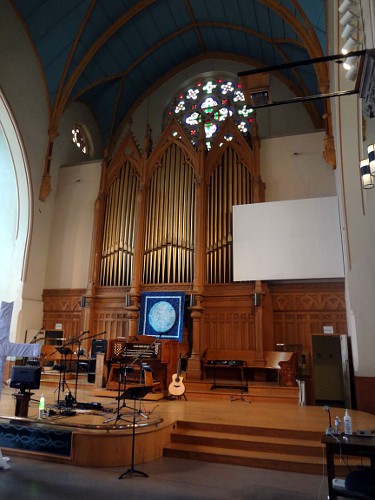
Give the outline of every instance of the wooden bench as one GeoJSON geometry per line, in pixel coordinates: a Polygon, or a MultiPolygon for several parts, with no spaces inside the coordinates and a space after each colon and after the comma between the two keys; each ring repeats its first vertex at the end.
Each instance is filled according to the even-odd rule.
{"type": "Polygon", "coordinates": [[[263,360],[257,360],[255,350],[250,350],[207,349],[204,353],[201,359],[201,371],[203,380],[207,378],[207,372],[215,367],[215,370],[219,368],[227,371],[244,370],[247,380],[251,371],[256,378],[258,374],[258,380],[266,379],[266,374],[269,370],[275,372],[280,386],[297,386],[296,378],[297,364],[297,353],[280,351],[264,351],[263,356],[263,360]],[[240,364],[236,365],[233,361],[243,361],[242,368],[240,364]],[[217,363],[222,360],[224,363],[217,363]]]}

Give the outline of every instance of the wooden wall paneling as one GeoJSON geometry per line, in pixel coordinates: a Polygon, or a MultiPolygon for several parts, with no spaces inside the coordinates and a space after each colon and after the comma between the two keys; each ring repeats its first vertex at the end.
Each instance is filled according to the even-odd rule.
{"type": "Polygon", "coordinates": [[[212,285],[208,286],[204,295],[203,308],[203,325],[200,342],[200,352],[202,356],[205,349],[255,349],[254,320],[254,310],[251,303],[251,297],[249,286],[239,285],[234,284],[232,285],[212,285]]]}
{"type": "Polygon", "coordinates": [[[105,339],[113,339],[119,337],[128,337],[128,322],[127,313],[122,310],[114,310],[109,306],[106,308],[95,309],[93,312],[93,330],[97,333],[105,331],[105,339]]]}
{"type": "Polygon", "coordinates": [[[61,324],[64,332],[64,338],[68,340],[78,335],[82,330],[82,318],[80,302],[81,298],[85,291],[84,289],[46,289],[43,293],[43,324],[45,329],[55,329],[55,324],[61,324]]]}
{"type": "Polygon", "coordinates": [[[344,282],[340,280],[336,282],[287,283],[270,283],[269,286],[273,301],[273,312],[275,343],[284,344],[297,344],[301,345],[300,365],[301,373],[306,383],[306,397],[308,403],[312,403],[313,390],[311,378],[312,368],[312,335],[322,333],[324,325],[332,325],[336,334],[347,334],[344,282]]]}
{"type": "Polygon", "coordinates": [[[233,311],[212,311],[204,314],[204,327],[201,340],[201,354],[206,348],[215,349],[253,349],[254,329],[251,327],[253,320],[249,312],[245,311],[234,312],[233,311]]]}
{"type": "Polygon", "coordinates": [[[356,408],[357,410],[367,412],[375,415],[375,377],[355,377],[356,408]]]}

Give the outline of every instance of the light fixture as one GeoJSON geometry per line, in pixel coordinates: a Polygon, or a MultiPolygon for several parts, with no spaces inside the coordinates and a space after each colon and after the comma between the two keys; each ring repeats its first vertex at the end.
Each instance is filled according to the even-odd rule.
{"type": "Polygon", "coordinates": [[[375,144],[372,144],[368,146],[367,150],[368,154],[368,158],[370,170],[371,175],[374,176],[375,176],[375,144]]]}
{"type": "Polygon", "coordinates": [[[348,71],[352,69],[357,67],[357,63],[358,59],[356,56],[354,56],[346,58],[343,64],[343,68],[348,71]]]}
{"type": "Polygon", "coordinates": [[[373,177],[371,174],[369,162],[368,158],[366,159],[361,161],[360,164],[360,173],[362,181],[362,187],[365,189],[369,189],[374,188],[374,184],[373,177]]]}
{"type": "Polygon", "coordinates": [[[350,36],[342,47],[341,52],[345,55],[352,51],[356,45],[357,45],[358,41],[354,39],[354,38],[350,36]]]}
{"type": "Polygon", "coordinates": [[[343,0],[338,9],[338,11],[341,13],[339,14],[343,14],[351,7],[352,3],[352,0],[343,0]]]}
{"type": "Polygon", "coordinates": [[[341,34],[341,37],[345,39],[347,39],[353,32],[356,29],[352,24],[348,23],[343,30],[341,34]]]}
{"type": "Polygon", "coordinates": [[[346,72],[345,78],[352,81],[355,81],[357,77],[358,73],[358,57],[354,56],[352,56],[347,58],[346,59],[343,64],[343,68],[348,71],[346,72]]]}
{"type": "Polygon", "coordinates": [[[355,81],[357,78],[358,72],[358,68],[356,65],[352,65],[354,66],[351,66],[345,75],[345,78],[351,81],[355,81]]]}
{"type": "Polygon", "coordinates": [[[355,18],[355,14],[354,14],[349,10],[346,11],[346,12],[340,20],[340,22],[339,20],[341,26],[346,26],[349,22],[355,18]]]}
{"type": "Polygon", "coordinates": [[[246,75],[240,76],[240,80],[246,101],[250,106],[254,107],[256,106],[267,105],[270,101],[269,91],[271,82],[270,73],[266,72],[267,73],[260,73],[252,75],[246,75]]]}

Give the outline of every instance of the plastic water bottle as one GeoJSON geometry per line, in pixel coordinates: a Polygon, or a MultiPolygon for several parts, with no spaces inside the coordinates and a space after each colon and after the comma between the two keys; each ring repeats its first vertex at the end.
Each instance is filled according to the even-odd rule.
{"type": "Polygon", "coordinates": [[[336,434],[340,434],[341,430],[341,421],[338,415],[337,417],[336,415],[334,423],[335,431],[336,434]]]}
{"type": "Polygon", "coordinates": [[[45,406],[45,401],[43,393],[40,398],[39,405],[39,418],[42,418],[44,414],[45,406]]]}
{"type": "Polygon", "coordinates": [[[344,421],[344,433],[347,435],[352,435],[352,421],[348,411],[348,409],[345,410],[344,421]]]}

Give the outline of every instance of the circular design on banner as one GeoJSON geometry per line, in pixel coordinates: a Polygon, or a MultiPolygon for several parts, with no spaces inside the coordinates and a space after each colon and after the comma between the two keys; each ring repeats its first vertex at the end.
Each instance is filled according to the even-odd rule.
{"type": "Polygon", "coordinates": [[[176,313],[174,309],[170,303],[165,301],[159,301],[152,306],[149,312],[148,318],[151,326],[156,332],[161,333],[166,332],[172,328],[176,320],[176,313]]]}

